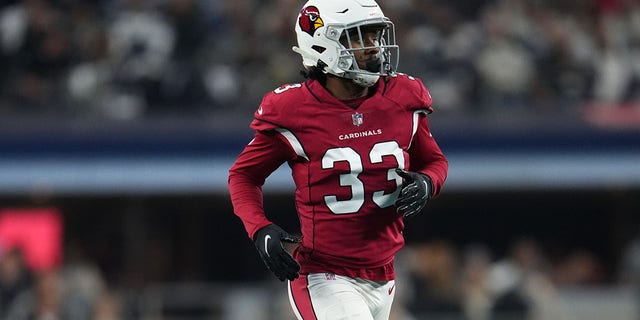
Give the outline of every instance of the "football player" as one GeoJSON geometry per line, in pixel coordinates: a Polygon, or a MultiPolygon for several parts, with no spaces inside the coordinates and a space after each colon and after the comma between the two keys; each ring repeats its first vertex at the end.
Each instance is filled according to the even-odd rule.
{"type": "Polygon", "coordinates": [[[256,135],[239,156],[229,172],[229,190],[235,213],[242,221],[266,266],[281,280],[287,280],[290,301],[297,319],[388,319],[395,291],[394,255],[404,245],[403,232],[405,220],[423,211],[429,200],[441,191],[447,174],[448,162],[431,134],[427,116],[432,112],[430,95],[420,79],[397,72],[398,56],[394,26],[374,0],[310,0],[302,8],[295,22],[297,45],[292,49],[301,55],[307,81],[301,83],[284,85],[265,95],[250,124],[256,135]],[[269,175],[285,162],[290,166],[295,187],[295,201],[302,237],[295,237],[268,219],[263,208],[262,186],[269,175]],[[290,244],[298,244],[293,251],[287,250],[290,244]]]}

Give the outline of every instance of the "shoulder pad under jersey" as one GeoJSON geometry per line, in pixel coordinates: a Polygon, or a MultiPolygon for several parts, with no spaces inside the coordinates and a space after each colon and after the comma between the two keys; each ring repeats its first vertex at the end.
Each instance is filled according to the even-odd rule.
{"type": "Polygon", "coordinates": [[[265,94],[260,105],[254,114],[254,119],[251,124],[251,128],[258,131],[271,130],[278,128],[287,128],[291,126],[287,123],[291,118],[291,114],[295,112],[295,108],[299,106],[306,98],[307,90],[301,82],[294,84],[287,84],[265,94]]]}
{"type": "Polygon", "coordinates": [[[420,79],[401,73],[397,73],[397,75],[389,78],[384,92],[384,96],[403,105],[410,110],[427,110],[430,114],[433,110],[431,106],[432,102],[431,96],[428,90],[420,79]]]}

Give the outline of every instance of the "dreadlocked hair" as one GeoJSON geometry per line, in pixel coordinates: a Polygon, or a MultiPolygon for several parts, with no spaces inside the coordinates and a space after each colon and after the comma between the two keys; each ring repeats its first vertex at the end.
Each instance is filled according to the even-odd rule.
{"type": "Polygon", "coordinates": [[[327,74],[323,72],[323,70],[326,65],[321,65],[324,63],[320,62],[319,62],[317,66],[314,66],[310,68],[306,68],[300,71],[300,74],[305,78],[319,81],[322,85],[326,85],[327,74]]]}

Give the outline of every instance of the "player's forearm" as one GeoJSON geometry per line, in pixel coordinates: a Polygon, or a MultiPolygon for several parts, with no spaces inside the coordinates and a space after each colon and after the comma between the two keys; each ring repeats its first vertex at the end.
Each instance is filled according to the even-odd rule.
{"type": "Polygon", "coordinates": [[[439,153],[435,153],[431,156],[431,160],[423,169],[418,171],[427,175],[431,178],[433,185],[434,190],[432,195],[435,196],[441,191],[447,176],[448,170],[448,162],[445,156],[440,151],[439,153]]]}
{"type": "Polygon", "coordinates": [[[448,161],[430,132],[429,127],[428,120],[424,117],[421,121],[421,125],[418,130],[415,142],[410,150],[411,164],[411,170],[419,172],[428,175],[432,181],[434,189],[433,196],[437,195],[441,191],[446,179],[448,171],[448,161]]]}
{"type": "Polygon", "coordinates": [[[245,147],[245,148],[229,171],[229,190],[235,214],[242,220],[248,235],[252,238],[256,231],[270,223],[264,214],[262,186],[269,175],[281,165],[286,160],[286,155],[283,155],[283,147],[281,143],[277,138],[257,132],[252,142],[245,147]]]}
{"type": "Polygon", "coordinates": [[[256,231],[270,223],[264,213],[262,187],[253,183],[246,175],[231,171],[229,178],[229,190],[234,212],[241,220],[249,237],[252,238],[256,231]]]}

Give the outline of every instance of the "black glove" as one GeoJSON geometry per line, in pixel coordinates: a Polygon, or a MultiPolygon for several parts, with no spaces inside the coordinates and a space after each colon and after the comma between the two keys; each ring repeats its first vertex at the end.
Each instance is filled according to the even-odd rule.
{"type": "Polygon", "coordinates": [[[270,224],[260,229],[254,236],[254,242],[259,253],[266,266],[282,281],[286,279],[292,280],[298,278],[299,274],[300,266],[287,251],[283,248],[283,242],[295,243],[300,242],[299,237],[294,237],[275,224],[270,224]]]}
{"type": "Polygon", "coordinates": [[[396,173],[401,176],[405,180],[401,188],[401,191],[395,203],[396,211],[405,218],[408,218],[422,211],[433,194],[433,184],[430,178],[426,175],[414,172],[396,169],[396,173]]]}

